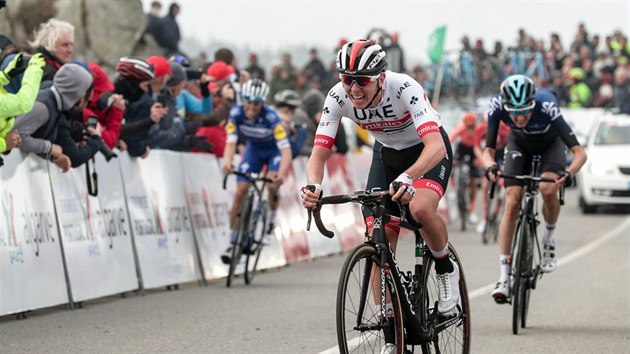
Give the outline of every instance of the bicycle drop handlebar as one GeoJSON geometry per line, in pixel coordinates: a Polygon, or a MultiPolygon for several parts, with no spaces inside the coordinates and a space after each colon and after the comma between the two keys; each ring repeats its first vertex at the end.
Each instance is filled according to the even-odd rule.
{"type": "MultiPolygon", "coordinates": [[[[549,183],[556,183],[556,180],[550,178],[542,177],[537,177],[529,175],[500,175],[496,178],[512,179],[532,182],[537,185],[542,182],[549,183]]],[[[559,197],[560,205],[564,205],[565,188],[565,184],[561,184],[559,191],[559,197]]],[[[493,200],[496,185],[496,181],[491,183],[489,190],[489,198],[493,200]]]]}
{"type": "MultiPolygon", "coordinates": [[[[334,233],[326,228],[322,221],[320,212],[323,205],[330,204],[344,204],[350,202],[361,204],[377,204],[381,202],[390,195],[388,191],[357,191],[352,194],[344,195],[337,195],[322,197],[320,193],[320,199],[315,208],[307,208],[308,212],[307,231],[310,231],[311,218],[315,218],[315,223],[320,233],[328,238],[334,238],[334,233]]],[[[402,182],[392,182],[394,190],[398,190],[402,185],[402,182]]],[[[315,192],[315,186],[310,185],[306,187],[312,192],[315,192]]]]}
{"type": "Polygon", "coordinates": [[[266,183],[273,183],[274,181],[266,177],[262,174],[254,173],[244,173],[237,171],[232,171],[224,176],[223,185],[223,189],[226,189],[227,180],[229,176],[233,174],[247,179],[250,183],[254,183],[258,181],[262,181],[266,183]]]}

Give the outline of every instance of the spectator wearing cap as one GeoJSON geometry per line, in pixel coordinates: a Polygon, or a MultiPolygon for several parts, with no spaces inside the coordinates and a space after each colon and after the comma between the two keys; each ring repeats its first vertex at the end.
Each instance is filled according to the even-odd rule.
{"type": "MultiPolygon", "coordinates": [[[[299,125],[306,124],[307,130],[308,131],[302,148],[299,155],[310,156],[313,146],[315,134],[321,118],[325,97],[323,93],[316,89],[309,89],[302,98],[302,103],[296,110],[292,120],[299,125]]],[[[348,150],[347,139],[343,125],[340,125],[335,138],[334,149],[335,152],[345,154],[348,150]]]]}
{"type": "Polygon", "coordinates": [[[154,72],[155,76],[150,82],[150,93],[153,95],[159,93],[165,86],[169,78],[173,75],[169,61],[165,57],[159,56],[150,56],[146,61],[154,67],[154,72]]]}
{"type": "Polygon", "coordinates": [[[265,81],[265,72],[263,68],[259,66],[258,62],[258,58],[256,54],[252,53],[249,56],[249,65],[245,70],[249,73],[251,78],[254,79],[260,79],[264,81],[265,81]]]}
{"type": "Polygon", "coordinates": [[[85,143],[83,153],[77,154],[75,160],[71,161],[66,153],[77,152],[77,147],[69,133],[69,127],[70,123],[66,113],[85,108],[92,93],[93,76],[78,64],[69,63],[62,66],[53,78],[52,86],[39,92],[37,99],[31,111],[17,118],[13,129],[18,131],[22,140],[21,151],[35,153],[44,158],[49,159],[66,173],[72,165],[79,165],[83,158],[95,155],[101,143],[97,131],[92,131],[94,137],[85,143]]]}
{"type": "Polygon", "coordinates": [[[68,22],[53,18],[40,25],[34,36],[34,40],[28,43],[34,48],[43,55],[46,63],[43,76],[41,81],[48,81],[52,80],[57,70],[64,64],[71,62],[74,48],[74,26],[68,22]]]}
{"type": "Polygon", "coordinates": [[[567,104],[567,108],[579,108],[590,107],[592,97],[591,90],[587,84],[584,81],[586,75],[584,70],[581,68],[572,68],[569,72],[569,76],[572,81],[572,84],[569,89],[569,101],[567,104]]]}
{"type": "Polygon", "coordinates": [[[150,148],[169,149],[179,149],[183,142],[186,134],[183,118],[177,110],[177,95],[179,95],[185,86],[187,78],[185,70],[178,62],[169,62],[170,72],[170,76],[166,82],[165,86],[158,94],[156,101],[162,104],[166,109],[166,115],[156,124],[150,128],[145,142],[150,148]]]}

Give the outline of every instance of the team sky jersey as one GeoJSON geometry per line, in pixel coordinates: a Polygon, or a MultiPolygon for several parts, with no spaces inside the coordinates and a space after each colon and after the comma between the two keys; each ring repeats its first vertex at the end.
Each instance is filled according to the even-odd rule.
{"type": "Polygon", "coordinates": [[[542,144],[546,145],[551,143],[555,138],[559,136],[569,148],[579,144],[572,130],[563,118],[553,92],[547,89],[537,89],[535,99],[536,103],[533,109],[532,116],[525,128],[517,128],[507,112],[503,106],[501,97],[497,96],[491,99],[490,106],[490,110],[488,114],[488,126],[486,146],[495,149],[497,140],[497,132],[501,121],[510,127],[516,143],[523,146],[534,146],[542,144]]]}
{"type": "Polygon", "coordinates": [[[248,120],[245,115],[243,105],[237,105],[231,109],[228,122],[226,126],[227,140],[228,143],[236,143],[238,139],[238,135],[239,131],[245,136],[247,141],[253,148],[263,150],[270,150],[276,147],[279,150],[291,146],[286,132],[276,111],[272,108],[265,105],[254,120],[248,120]]]}
{"type": "Polygon", "coordinates": [[[322,116],[315,136],[314,145],[331,149],[334,143],[334,139],[342,117],[349,118],[366,130],[385,147],[400,150],[416,145],[426,134],[433,132],[439,133],[441,124],[439,114],[433,109],[428,100],[421,85],[407,75],[388,71],[382,87],[384,94],[382,100],[376,108],[362,109],[354,108],[345,92],[341,82],[337,83],[328,93],[324,106],[322,116]]]}

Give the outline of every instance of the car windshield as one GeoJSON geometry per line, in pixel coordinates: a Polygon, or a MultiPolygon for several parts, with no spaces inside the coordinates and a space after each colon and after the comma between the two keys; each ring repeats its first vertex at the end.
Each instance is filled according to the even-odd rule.
{"type": "Polygon", "coordinates": [[[595,137],[594,144],[597,145],[613,145],[630,144],[630,124],[620,124],[613,122],[604,122],[599,125],[598,130],[595,137]]]}

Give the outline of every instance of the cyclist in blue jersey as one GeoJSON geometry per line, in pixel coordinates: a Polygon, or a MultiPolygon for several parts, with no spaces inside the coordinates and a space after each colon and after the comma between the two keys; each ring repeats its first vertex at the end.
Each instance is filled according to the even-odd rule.
{"type": "MultiPolygon", "coordinates": [[[[564,119],[556,101],[553,91],[546,89],[537,90],[532,80],[525,75],[512,75],[503,81],[500,87],[500,94],[491,100],[488,116],[487,141],[482,157],[487,177],[493,181],[502,173],[499,169],[494,158],[499,125],[502,121],[511,128],[504,156],[504,174],[509,175],[517,175],[529,173],[530,157],[535,154],[541,155],[542,177],[555,179],[556,183],[542,183],[539,188],[543,198],[543,207],[542,211],[546,226],[543,238],[544,249],[541,265],[542,272],[553,272],[556,267],[556,261],[554,232],[560,211],[558,192],[560,185],[564,183],[568,185],[587,159],[585,149],[580,145],[572,130],[564,119]],[[567,168],[566,160],[567,146],[575,156],[567,168]]],[[[510,289],[509,274],[511,266],[511,245],[522,198],[524,193],[522,181],[508,179],[504,181],[506,195],[505,211],[499,227],[500,276],[492,295],[497,303],[505,303],[509,299],[510,289]]]]}
{"type": "MultiPolygon", "coordinates": [[[[277,192],[277,187],[282,183],[291,163],[292,155],[288,136],[276,111],[265,103],[270,87],[263,81],[259,79],[252,79],[244,83],[241,91],[243,103],[235,106],[231,109],[228,122],[226,126],[227,142],[223,157],[223,173],[227,174],[233,170],[233,158],[236,152],[236,148],[239,132],[246,138],[247,142],[238,170],[243,173],[257,173],[262,170],[263,164],[267,166],[266,175],[275,182],[268,185],[268,194],[270,210],[268,232],[272,231],[275,218],[275,212],[279,203],[277,192]]],[[[230,214],[231,243],[235,242],[235,236],[234,229],[237,217],[247,192],[248,184],[245,178],[237,176],[237,188],[230,214]]],[[[224,264],[229,264],[231,255],[231,245],[221,257],[224,264]]]]}

